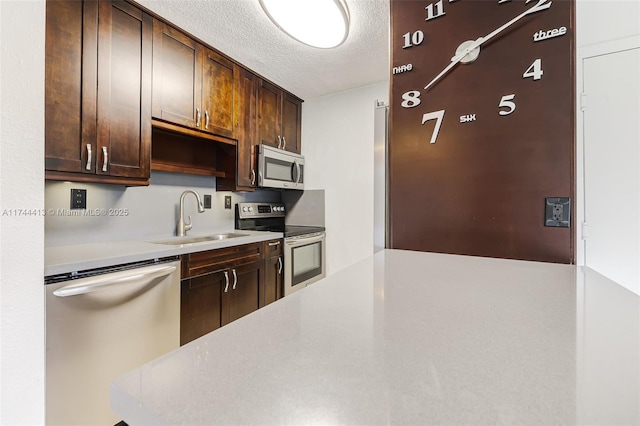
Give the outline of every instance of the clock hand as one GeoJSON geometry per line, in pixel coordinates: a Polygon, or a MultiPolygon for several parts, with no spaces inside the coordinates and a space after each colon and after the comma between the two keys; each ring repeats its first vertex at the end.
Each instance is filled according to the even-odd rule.
{"type": "MultiPolygon", "coordinates": [[[[456,65],[463,60],[463,58],[489,40],[524,17],[530,14],[547,9],[551,6],[552,2],[551,0],[538,0],[537,4],[527,10],[495,30],[483,37],[479,38],[473,42],[469,41],[462,44],[471,43],[454,56],[451,59],[451,63],[446,67],[433,79],[423,88],[426,90],[434,84],[447,73],[456,65]]],[[[526,3],[528,3],[533,0],[527,0],[526,3]]],[[[460,50],[461,45],[457,50],[460,50]]]]}
{"type": "MultiPolygon", "coordinates": [[[[538,0],[537,4],[527,10],[485,36],[479,38],[465,49],[465,50],[451,58],[451,61],[459,62],[462,58],[460,56],[464,57],[468,53],[486,42],[527,15],[550,8],[552,3],[552,0],[538,0]]],[[[527,0],[526,3],[527,3],[533,0],[527,0]]]]}

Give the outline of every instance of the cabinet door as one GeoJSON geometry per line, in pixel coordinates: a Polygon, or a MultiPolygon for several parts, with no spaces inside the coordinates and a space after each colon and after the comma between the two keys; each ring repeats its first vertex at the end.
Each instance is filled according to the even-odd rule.
{"type": "Polygon", "coordinates": [[[237,144],[237,186],[246,190],[255,188],[257,176],[256,175],[256,145],[255,141],[256,123],[256,78],[250,71],[242,70],[240,80],[239,119],[240,127],[239,138],[237,144]]]}
{"type": "Polygon", "coordinates": [[[226,304],[226,313],[223,309],[223,324],[226,324],[225,317],[230,322],[240,318],[258,309],[261,305],[259,298],[260,297],[261,269],[262,262],[258,261],[242,265],[231,269],[231,285],[228,292],[228,304],[226,304]]]}
{"type": "Polygon", "coordinates": [[[99,18],[98,96],[97,102],[98,126],[98,139],[96,172],[100,174],[123,177],[149,178],[151,134],[151,102],[152,18],[138,9],[123,1],[102,1],[100,5],[99,18]]]}
{"type": "Polygon", "coordinates": [[[239,67],[231,61],[208,49],[204,49],[203,70],[203,89],[202,118],[201,129],[208,132],[231,138],[236,138],[237,120],[236,114],[237,110],[236,106],[238,94],[239,74],[239,67]]]}
{"type": "Polygon", "coordinates": [[[258,82],[257,96],[258,108],[258,143],[262,143],[268,145],[278,147],[281,135],[281,90],[273,85],[260,79],[258,82]]]}
{"type": "Polygon", "coordinates": [[[176,124],[189,127],[200,127],[201,123],[197,121],[198,116],[202,119],[201,101],[202,89],[202,46],[187,36],[164,23],[154,19],[153,26],[153,96],[152,113],[153,117],[176,124]]]}
{"type": "Polygon", "coordinates": [[[98,5],[97,1],[46,1],[46,50],[45,73],[45,169],[52,171],[95,173],[96,110],[97,70],[97,35],[98,5]]]}
{"type": "Polygon", "coordinates": [[[302,106],[301,100],[285,92],[283,96],[282,105],[282,134],[286,143],[284,149],[292,152],[301,153],[301,128],[302,106]]]}
{"type": "Polygon", "coordinates": [[[283,260],[281,255],[276,257],[272,257],[265,259],[265,275],[264,282],[265,280],[264,293],[264,306],[275,301],[282,297],[283,283],[283,260]]]}
{"type": "Polygon", "coordinates": [[[225,272],[229,273],[227,269],[192,278],[182,280],[181,285],[181,311],[180,334],[180,344],[183,345],[216,329],[222,326],[222,297],[226,283],[225,272]]]}

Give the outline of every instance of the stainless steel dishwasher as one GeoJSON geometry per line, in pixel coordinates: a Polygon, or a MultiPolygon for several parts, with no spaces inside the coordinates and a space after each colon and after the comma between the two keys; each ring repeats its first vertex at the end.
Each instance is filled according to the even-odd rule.
{"type": "Polygon", "coordinates": [[[120,420],[110,409],[109,385],[111,380],[128,371],[144,364],[159,356],[179,347],[180,313],[180,262],[174,259],[131,264],[109,269],[95,270],[45,278],[46,308],[46,424],[51,425],[113,425],[120,420]]]}

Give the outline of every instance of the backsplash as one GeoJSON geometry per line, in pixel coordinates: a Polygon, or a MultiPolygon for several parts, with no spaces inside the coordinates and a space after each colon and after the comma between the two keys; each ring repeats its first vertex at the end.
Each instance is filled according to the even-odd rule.
{"type": "Polygon", "coordinates": [[[215,192],[215,178],[209,177],[157,172],[152,172],[149,187],[128,187],[113,185],[47,181],[45,185],[45,208],[48,214],[45,218],[45,246],[50,247],[85,243],[162,238],[175,235],[179,212],[179,202],[182,192],[187,189],[195,190],[204,202],[204,194],[212,195],[212,209],[206,209],[204,213],[198,213],[195,197],[189,194],[185,199],[185,218],[192,217],[193,229],[188,233],[194,235],[234,229],[234,211],[236,202],[269,201],[280,202],[281,198],[280,192],[260,190],[245,193],[215,192]],[[70,192],[71,188],[87,190],[87,210],[70,210],[70,192]],[[232,197],[232,209],[224,209],[224,195],[232,197]]]}

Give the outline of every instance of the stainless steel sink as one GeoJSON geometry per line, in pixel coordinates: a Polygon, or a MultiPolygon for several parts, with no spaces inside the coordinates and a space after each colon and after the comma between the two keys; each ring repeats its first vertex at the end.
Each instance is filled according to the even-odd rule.
{"type": "Polygon", "coordinates": [[[157,244],[174,245],[179,245],[213,241],[224,240],[232,238],[242,237],[249,236],[249,234],[237,233],[224,233],[220,234],[215,234],[203,236],[195,236],[191,237],[187,236],[183,237],[175,237],[170,239],[157,241],[151,242],[157,244]]]}

